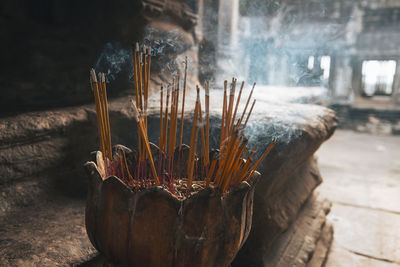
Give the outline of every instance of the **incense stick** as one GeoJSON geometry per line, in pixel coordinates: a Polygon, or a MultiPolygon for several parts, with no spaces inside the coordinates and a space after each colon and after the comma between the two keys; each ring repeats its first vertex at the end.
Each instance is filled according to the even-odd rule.
{"type": "MultiPolygon", "coordinates": [[[[203,118],[200,101],[199,100],[198,106],[199,118],[200,126],[202,149],[203,162],[204,166],[208,166],[208,162],[205,161],[208,160],[208,156],[206,159],[206,152],[207,154],[206,147],[205,136],[203,122],[203,118]]],[[[196,88],[199,95],[200,88],[197,85],[196,88]]]]}
{"type": "Polygon", "coordinates": [[[226,94],[227,88],[227,82],[225,79],[224,84],[224,88],[223,101],[222,114],[221,127],[220,144],[220,151],[223,143],[225,139],[225,122],[226,112],[227,98],[226,94]]]}
{"type": "Polygon", "coordinates": [[[245,124],[244,122],[243,131],[246,126],[252,112],[255,104],[256,102],[256,100],[254,100],[251,107],[246,119],[245,124]]]}
{"type": "Polygon", "coordinates": [[[209,82],[207,81],[205,85],[205,102],[206,124],[205,135],[206,133],[205,140],[205,148],[206,146],[205,154],[205,158],[206,158],[205,162],[205,166],[208,166],[209,162],[209,132],[210,128],[209,107],[209,82]]]}
{"type": "Polygon", "coordinates": [[[247,179],[250,178],[263,160],[275,146],[275,142],[273,141],[272,140],[270,144],[267,148],[263,154],[259,159],[251,168],[247,177],[247,179]]]}
{"type": "Polygon", "coordinates": [[[139,45],[137,42],[135,48],[132,48],[133,58],[134,75],[134,79],[136,98],[136,105],[139,106],[140,104],[139,86],[138,83],[139,79],[138,78],[138,63],[137,54],[139,51],[139,45]]]}
{"type": "Polygon", "coordinates": [[[112,158],[111,137],[110,129],[109,114],[108,108],[107,93],[105,77],[104,73],[99,73],[99,77],[101,77],[101,86],[102,90],[101,91],[102,103],[102,107],[105,132],[105,138],[106,142],[105,142],[107,154],[108,158],[111,159],[112,158]]]}
{"type": "Polygon", "coordinates": [[[243,81],[240,88],[238,97],[236,102],[235,109],[232,119],[232,124],[229,130],[230,131],[232,131],[237,112],[241,97],[242,92],[244,85],[244,81],[243,81]]]}
{"type": "Polygon", "coordinates": [[[174,77],[171,87],[171,96],[170,119],[169,138],[168,149],[167,153],[168,157],[172,157],[172,154],[174,149],[173,144],[173,138],[174,124],[175,108],[176,94],[175,81],[176,77],[174,77]]]}
{"type": "Polygon", "coordinates": [[[256,83],[254,83],[250,93],[246,102],[246,104],[240,119],[237,125],[237,127],[240,127],[242,121],[247,110],[249,102],[250,102],[252,96],[256,83]]]}
{"type": "Polygon", "coordinates": [[[103,120],[102,115],[103,117],[103,113],[101,109],[101,104],[100,100],[99,87],[97,81],[96,73],[95,73],[94,69],[90,69],[90,79],[93,92],[95,100],[96,110],[97,119],[98,125],[99,136],[102,149],[103,160],[107,155],[106,150],[105,137],[103,120]]]}
{"type": "Polygon", "coordinates": [[[151,151],[148,139],[146,131],[145,133],[143,122],[140,114],[134,102],[132,100],[131,102],[134,113],[134,117],[138,125],[139,132],[141,135],[145,143],[145,146],[146,152],[149,157],[149,161],[153,177],[155,180],[156,185],[159,185],[160,183],[154,164],[151,151]]]}
{"type": "Polygon", "coordinates": [[[237,174],[233,181],[234,181],[234,183],[233,185],[235,186],[241,182],[248,172],[248,170],[250,167],[252,162],[252,158],[256,151],[257,147],[258,146],[255,146],[249,156],[246,160],[245,164],[243,165],[241,169],[237,174]]]}
{"type": "Polygon", "coordinates": [[[159,131],[159,146],[160,154],[162,150],[163,134],[163,87],[161,84],[160,95],[160,114],[159,131]]]}
{"type": "Polygon", "coordinates": [[[181,151],[182,145],[183,131],[184,119],[184,115],[185,97],[186,89],[187,71],[187,55],[185,58],[185,66],[184,79],[183,90],[182,103],[181,116],[180,129],[179,146],[179,151],[181,151]]]}
{"type": "Polygon", "coordinates": [[[193,121],[191,138],[190,143],[189,157],[188,164],[188,172],[187,195],[191,189],[193,177],[194,160],[196,151],[197,141],[198,126],[197,122],[198,118],[200,98],[199,96],[199,92],[198,90],[197,95],[196,102],[193,121]]]}
{"type": "Polygon", "coordinates": [[[146,117],[146,128],[147,126],[147,118],[148,100],[149,95],[150,81],[150,75],[151,53],[151,48],[152,47],[148,46],[147,53],[147,72],[146,70],[147,75],[146,80],[147,80],[146,85],[147,83],[146,92],[146,97],[145,101],[146,105],[145,111],[146,117]]]}
{"type": "Polygon", "coordinates": [[[147,75],[148,77],[147,70],[148,72],[147,63],[147,50],[145,45],[143,45],[142,59],[143,65],[143,79],[142,77],[143,83],[143,94],[144,102],[142,108],[144,112],[145,116],[145,119],[147,116],[147,108],[148,90],[148,82],[147,75]]]}
{"type": "Polygon", "coordinates": [[[230,90],[229,99],[228,110],[228,114],[226,117],[226,122],[225,126],[226,130],[225,136],[229,134],[229,131],[231,123],[235,123],[231,121],[232,112],[235,93],[236,85],[236,79],[234,78],[232,78],[231,88],[230,90]]]}
{"type": "Polygon", "coordinates": [[[168,109],[170,94],[170,86],[168,83],[167,89],[167,93],[166,104],[164,118],[164,125],[163,138],[164,136],[163,145],[163,151],[166,152],[167,141],[168,123],[168,118],[169,116],[168,109]]]}
{"type": "Polygon", "coordinates": [[[172,133],[172,141],[171,143],[172,149],[171,153],[174,153],[175,149],[176,142],[177,128],[178,109],[179,103],[179,74],[178,74],[175,81],[175,88],[176,86],[175,94],[174,107],[174,111],[172,133]]]}
{"type": "Polygon", "coordinates": [[[247,139],[240,143],[240,140],[239,142],[239,146],[237,147],[235,147],[235,149],[233,153],[231,161],[229,163],[228,167],[226,171],[227,171],[224,177],[224,182],[222,186],[222,192],[224,192],[229,188],[227,187],[231,184],[233,176],[233,173],[236,169],[236,165],[239,164],[239,159],[241,154],[245,147],[247,143],[247,139]]]}

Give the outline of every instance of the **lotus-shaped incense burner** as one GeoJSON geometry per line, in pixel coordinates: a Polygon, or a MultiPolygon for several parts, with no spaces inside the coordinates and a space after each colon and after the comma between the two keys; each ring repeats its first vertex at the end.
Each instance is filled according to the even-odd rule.
{"type": "MultiPolygon", "coordinates": [[[[204,187],[187,197],[178,197],[163,186],[152,186],[147,188],[137,189],[129,186],[119,178],[113,175],[107,177],[101,152],[97,152],[96,159],[85,164],[89,179],[89,186],[85,218],[86,227],[89,238],[94,247],[106,256],[109,261],[119,266],[164,267],[172,266],[177,267],[213,267],[228,267],[247,238],[251,228],[252,220],[254,187],[259,175],[256,171],[247,181],[242,182],[226,193],[222,194],[218,188],[212,186],[204,187]]],[[[131,159],[135,155],[130,155],[128,150],[127,157],[131,159]]]]}

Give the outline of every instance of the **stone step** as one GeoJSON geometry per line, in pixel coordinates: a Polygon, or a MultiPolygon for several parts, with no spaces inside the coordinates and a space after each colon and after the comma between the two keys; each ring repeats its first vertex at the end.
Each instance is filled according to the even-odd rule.
{"type": "Polygon", "coordinates": [[[308,262],[307,267],[319,267],[323,266],[327,259],[331,246],[333,242],[333,226],[332,224],[328,219],[325,223],[321,232],[321,235],[316,245],[314,252],[310,261],[308,262]]]}

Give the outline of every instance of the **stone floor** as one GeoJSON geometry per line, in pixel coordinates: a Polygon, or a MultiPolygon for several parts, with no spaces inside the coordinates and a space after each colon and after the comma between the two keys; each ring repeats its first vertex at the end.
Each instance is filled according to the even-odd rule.
{"type": "Polygon", "coordinates": [[[337,130],[333,137],[324,144],[317,153],[321,173],[325,180],[318,190],[321,194],[334,202],[329,217],[334,226],[334,240],[326,263],[326,267],[341,266],[378,266],[391,267],[400,266],[400,136],[379,136],[343,130],[337,130]]]}

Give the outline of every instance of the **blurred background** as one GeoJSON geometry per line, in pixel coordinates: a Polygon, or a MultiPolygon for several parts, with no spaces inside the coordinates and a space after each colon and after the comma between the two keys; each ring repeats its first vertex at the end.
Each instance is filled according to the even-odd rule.
{"type": "MultiPolygon", "coordinates": [[[[153,94],[174,75],[182,72],[184,57],[189,57],[189,90],[193,90],[194,85],[210,81],[213,89],[221,89],[224,81],[234,76],[251,84],[256,81],[258,95],[276,103],[297,103],[318,105],[334,109],[339,119],[337,131],[317,152],[321,173],[324,181],[317,191],[333,203],[330,217],[336,231],[325,266],[400,266],[400,27],[400,0],[128,0],[89,0],[85,1],[71,0],[3,0],[0,4],[0,115],[2,134],[0,142],[1,160],[2,212],[6,214],[33,201],[29,196],[39,188],[29,177],[56,170],[52,161],[44,167],[36,162],[46,153],[58,156],[65,147],[46,143],[42,151],[34,146],[32,142],[45,142],[52,132],[68,135],[89,131],[84,127],[96,129],[94,123],[88,125],[78,111],[72,115],[56,117],[49,123],[40,121],[54,111],[84,107],[94,102],[89,83],[89,71],[91,67],[106,74],[110,99],[116,100],[133,94],[132,43],[152,45],[151,88],[153,94]],[[24,156],[33,152],[28,173],[22,171],[24,156]],[[70,121],[79,121],[70,130],[63,128],[70,121]]],[[[88,151],[72,150],[67,159],[83,162],[88,151]]],[[[81,144],[73,138],[67,141],[71,146],[81,144]]],[[[67,190],[82,196],[86,192],[77,192],[66,185],[67,190]]],[[[62,156],[57,166],[68,164],[62,156]]],[[[93,140],[91,148],[96,146],[93,140]]]]}

